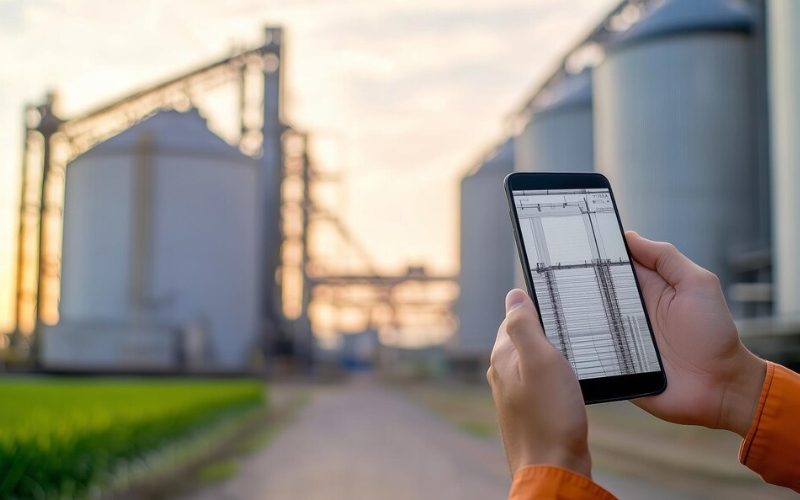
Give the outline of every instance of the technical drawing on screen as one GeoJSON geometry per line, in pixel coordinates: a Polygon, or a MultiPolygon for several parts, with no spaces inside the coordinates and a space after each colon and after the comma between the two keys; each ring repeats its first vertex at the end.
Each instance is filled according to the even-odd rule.
{"type": "Polygon", "coordinates": [[[631,264],[608,189],[514,190],[513,197],[527,258],[530,266],[530,276],[536,295],[547,338],[563,353],[580,379],[585,379],[659,371],[660,367],[637,288],[631,264]]]}

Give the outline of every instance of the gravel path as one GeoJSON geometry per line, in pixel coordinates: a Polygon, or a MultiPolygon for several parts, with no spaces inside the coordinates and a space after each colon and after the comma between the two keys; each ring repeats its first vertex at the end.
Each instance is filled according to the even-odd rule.
{"type": "MultiPolygon", "coordinates": [[[[480,500],[505,498],[509,484],[508,473],[500,444],[493,440],[476,438],[465,434],[426,410],[417,406],[401,394],[375,384],[366,379],[321,389],[293,422],[263,450],[244,459],[239,465],[239,473],[223,483],[211,486],[193,496],[197,499],[291,499],[320,500],[395,499],[480,500]]],[[[674,492],[666,491],[642,481],[598,473],[596,479],[623,498],[684,498],[674,492]]]]}

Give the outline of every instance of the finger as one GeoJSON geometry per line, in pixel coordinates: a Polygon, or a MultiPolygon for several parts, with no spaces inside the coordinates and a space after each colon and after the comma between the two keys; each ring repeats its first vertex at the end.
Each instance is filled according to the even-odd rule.
{"type": "Polygon", "coordinates": [[[526,293],[518,289],[513,289],[506,296],[506,311],[505,330],[509,338],[515,347],[521,361],[530,361],[544,348],[550,346],[545,336],[540,322],[538,313],[533,303],[526,293]]]}
{"type": "Polygon", "coordinates": [[[505,377],[518,372],[518,368],[519,357],[517,349],[509,336],[507,332],[507,325],[508,321],[504,320],[499,327],[490,358],[490,364],[496,368],[496,372],[505,377]]]}
{"type": "Polygon", "coordinates": [[[635,261],[633,262],[638,282],[646,301],[650,299],[656,299],[666,288],[670,286],[658,273],[650,269],[635,261]]]}
{"type": "Polygon", "coordinates": [[[507,360],[508,358],[508,354],[515,349],[513,344],[506,331],[506,321],[504,321],[498,329],[496,339],[492,351],[490,359],[491,364],[496,365],[507,360]]]}
{"type": "Polygon", "coordinates": [[[659,396],[649,396],[647,397],[638,398],[630,400],[634,405],[645,411],[649,413],[654,413],[656,403],[658,402],[653,400],[659,396]]]}
{"type": "Polygon", "coordinates": [[[645,238],[632,231],[626,231],[626,238],[633,257],[637,261],[645,267],[657,272],[671,286],[676,287],[683,281],[691,279],[700,267],[679,251],[670,243],[653,241],[645,238]]]}

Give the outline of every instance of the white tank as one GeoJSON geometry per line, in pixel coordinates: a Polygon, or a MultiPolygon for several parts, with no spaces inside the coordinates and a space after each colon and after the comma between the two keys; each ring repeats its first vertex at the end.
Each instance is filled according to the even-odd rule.
{"type": "Polygon", "coordinates": [[[773,271],[776,295],[775,299],[776,313],[785,316],[800,316],[800,110],[800,61],[797,51],[800,46],[800,3],[795,0],[770,0],[767,6],[768,16],[768,30],[770,98],[773,201],[773,220],[774,262],[773,271]]]}
{"type": "Polygon", "coordinates": [[[495,150],[461,181],[460,220],[460,293],[456,308],[459,321],[457,348],[461,354],[488,357],[494,342],[498,326],[504,317],[504,296],[514,286],[514,274],[517,260],[515,254],[514,242],[502,180],[514,169],[514,140],[509,139],[495,150]]]}
{"type": "Polygon", "coordinates": [[[734,0],[666,0],[647,12],[637,24],[609,41],[604,61],[594,70],[594,96],[596,163],[598,170],[610,177],[625,226],[651,238],[670,241],[691,258],[720,275],[724,283],[730,278],[727,264],[728,252],[753,239],[757,216],[756,132],[753,117],[754,106],[750,35],[752,15],[747,4],[734,0]]]}
{"type": "Polygon", "coordinates": [[[515,169],[519,171],[572,172],[585,172],[592,171],[594,167],[592,93],[591,73],[588,69],[578,74],[570,74],[563,72],[536,95],[530,106],[530,119],[516,140],[515,157],[515,169]]]}
{"type": "MultiPolygon", "coordinates": [[[[164,332],[204,331],[208,347],[206,368],[241,369],[255,340],[257,312],[258,200],[257,164],[208,130],[197,110],[186,113],[171,111],[161,112],[97,146],[73,161],[67,168],[64,225],[61,325],[47,336],[68,335],[78,324],[101,335],[137,335],[154,337],[164,332]]],[[[132,342],[122,337],[117,343],[109,343],[108,353],[93,353],[94,364],[121,357],[114,349],[126,350],[132,342]]],[[[147,365],[147,352],[139,352],[138,364],[147,365]]],[[[137,366],[136,354],[124,359],[137,366]]]]}

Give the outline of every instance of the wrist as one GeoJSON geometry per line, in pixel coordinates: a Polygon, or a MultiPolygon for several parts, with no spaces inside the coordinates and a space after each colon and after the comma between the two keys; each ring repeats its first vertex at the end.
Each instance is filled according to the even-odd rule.
{"type": "Polygon", "coordinates": [[[532,454],[519,462],[512,472],[512,477],[519,470],[528,466],[543,465],[557,466],[585,476],[591,479],[591,457],[588,447],[582,450],[553,449],[546,453],[532,454]]]}
{"type": "Polygon", "coordinates": [[[560,463],[556,464],[566,469],[583,475],[591,479],[592,478],[591,471],[591,457],[588,448],[581,453],[566,454],[560,458],[560,463]]]}
{"type": "Polygon", "coordinates": [[[754,413],[759,400],[766,374],[766,362],[744,349],[742,359],[734,377],[726,386],[723,395],[720,417],[720,428],[735,432],[744,438],[749,431],[754,417],[754,413]]]}

